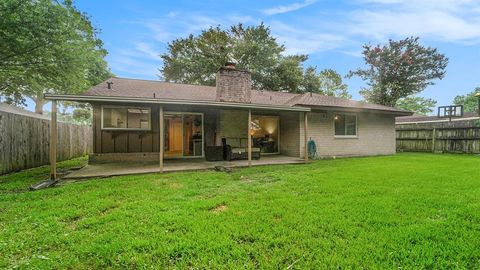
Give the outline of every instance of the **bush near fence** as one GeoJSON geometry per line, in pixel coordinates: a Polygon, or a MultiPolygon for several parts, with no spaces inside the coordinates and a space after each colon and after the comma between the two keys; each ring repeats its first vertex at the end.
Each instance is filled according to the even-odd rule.
{"type": "Polygon", "coordinates": [[[480,153],[480,120],[476,119],[472,120],[467,120],[445,121],[418,123],[406,123],[396,124],[396,143],[397,151],[424,152],[466,153],[471,154],[476,154],[480,153]]]}
{"type": "MultiPolygon", "coordinates": [[[[5,104],[0,104],[0,174],[4,174],[10,172],[39,166],[49,164],[50,123],[49,117],[40,115],[30,112],[5,104]]],[[[84,126],[59,122],[57,133],[57,161],[65,160],[85,155],[91,153],[92,149],[92,128],[89,126],[84,126]]]]}

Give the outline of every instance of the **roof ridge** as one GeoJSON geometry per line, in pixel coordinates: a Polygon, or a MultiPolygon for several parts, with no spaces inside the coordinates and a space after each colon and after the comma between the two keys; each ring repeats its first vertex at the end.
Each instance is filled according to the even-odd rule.
{"type": "MultiPolygon", "coordinates": [[[[215,88],[215,86],[199,84],[187,83],[183,83],[173,82],[158,80],[145,79],[137,78],[130,78],[114,76],[109,79],[116,78],[114,79],[129,80],[133,80],[144,81],[162,83],[172,84],[179,85],[184,85],[197,86],[204,87],[215,88]]],[[[295,93],[278,91],[274,90],[264,89],[253,89],[252,87],[251,91],[266,92],[278,93],[282,94],[298,96],[299,95],[303,95],[300,93],[295,93]]]]}
{"type": "Polygon", "coordinates": [[[186,85],[195,86],[206,87],[210,87],[212,88],[216,86],[205,85],[199,84],[195,84],[181,83],[173,82],[158,80],[145,79],[137,78],[130,78],[120,77],[115,76],[110,78],[110,79],[115,78],[115,79],[128,80],[132,80],[143,81],[161,83],[171,84],[180,85],[186,85]]]}

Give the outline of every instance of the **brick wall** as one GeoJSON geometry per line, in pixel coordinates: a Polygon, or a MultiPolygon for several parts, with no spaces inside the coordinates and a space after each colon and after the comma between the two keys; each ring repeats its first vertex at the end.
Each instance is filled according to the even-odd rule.
{"type": "MultiPolygon", "coordinates": [[[[283,155],[299,157],[301,153],[300,152],[301,147],[300,144],[300,135],[304,135],[300,131],[300,117],[303,116],[303,113],[295,112],[282,112],[278,115],[280,115],[280,153],[283,155]]],[[[302,126],[303,129],[303,123],[302,126]]]]}
{"type": "Polygon", "coordinates": [[[217,89],[216,94],[216,101],[251,103],[251,76],[250,72],[242,70],[233,69],[225,68],[221,68],[216,75],[216,85],[217,89]]]}
{"type": "Polygon", "coordinates": [[[220,110],[219,115],[218,128],[217,145],[221,145],[221,138],[247,138],[248,122],[248,111],[234,110],[220,110]]]}
{"type": "MultiPolygon", "coordinates": [[[[309,126],[308,137],[313,139],[316,142],[318,154],[322,157],[335,156],[357,156],[380,155],[387,155],[395,153],[395,129],[394,116],[385,114],[363,113],[357,113],[357,138],[339,138],[334,136],[334,111],[328,111],[326,112],[309,112],[308,125],[309,126]]],[[[280,120],[280,154],[295,157],[303,157],[304,153],[304,114],[297,112],[279,112],[280,120]]],[[[219,112],[218,131],[218,140],[223,137],[238,138],[247,138],[247,126],[248,112],[236,110],[222,110],[219,112]]]]}
{"type": "MultiPolygon", "coordinates": [[[[321,156],[353,156],[384,155],[393,154],[396,152],[395,145],[395,120],[393,115],[368,113],[357,113],[357,138],[339,138],[334,136],[334,111],[328,111],[323,113],[315,112],[309,113],[309,132],[308,137],[313,139],[316,143],[317,149],[317,153],[321,156]]],[[[303,145],[303,134],[300,138],[301,145],[303,145]]]]}

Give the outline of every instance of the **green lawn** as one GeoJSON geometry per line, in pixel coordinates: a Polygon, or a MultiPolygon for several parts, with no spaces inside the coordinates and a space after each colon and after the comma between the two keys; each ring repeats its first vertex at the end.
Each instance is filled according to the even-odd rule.
{"type": "MultiPolygon", "coordinates": [[[[54,188],[34,192],[26,191],[29,185],[47,175],[48,167],[40,168],[0,177],[0,268],[65,268],[80,269],[103,268],[224,268],[299,269],[312,268],[373,269],[452,268],[469,269],[480,268],[480,158],[475,156],[416,154],[403,153],[395,156],[314,161],[309,165],[269,166],[235,170],[231,173],[209,171],[128,176],[77,182],[54,188]]],[[[77,166],[86,160],[80,159],[60,164],[64,167],[77,166]]]]}

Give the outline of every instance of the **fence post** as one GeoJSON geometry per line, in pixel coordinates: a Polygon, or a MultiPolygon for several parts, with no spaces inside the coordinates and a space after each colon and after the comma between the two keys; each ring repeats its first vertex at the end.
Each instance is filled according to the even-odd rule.
{"type": "Polygon", "coordinates": [[[56,100],[52,100],[51,118],[50,127],[50,168],[51,166],[50,179],[55,181],[57,177],[56,172],[56,164],[57,158],[56,160],[57,150],[57,107],[56,100]]]}
{"type": "Polygon", "coordinates": [[[436,130],[437,129],[433,128],[432,133],[432,153],[435,153],[435,148],[436,134],[436,130]]]}

